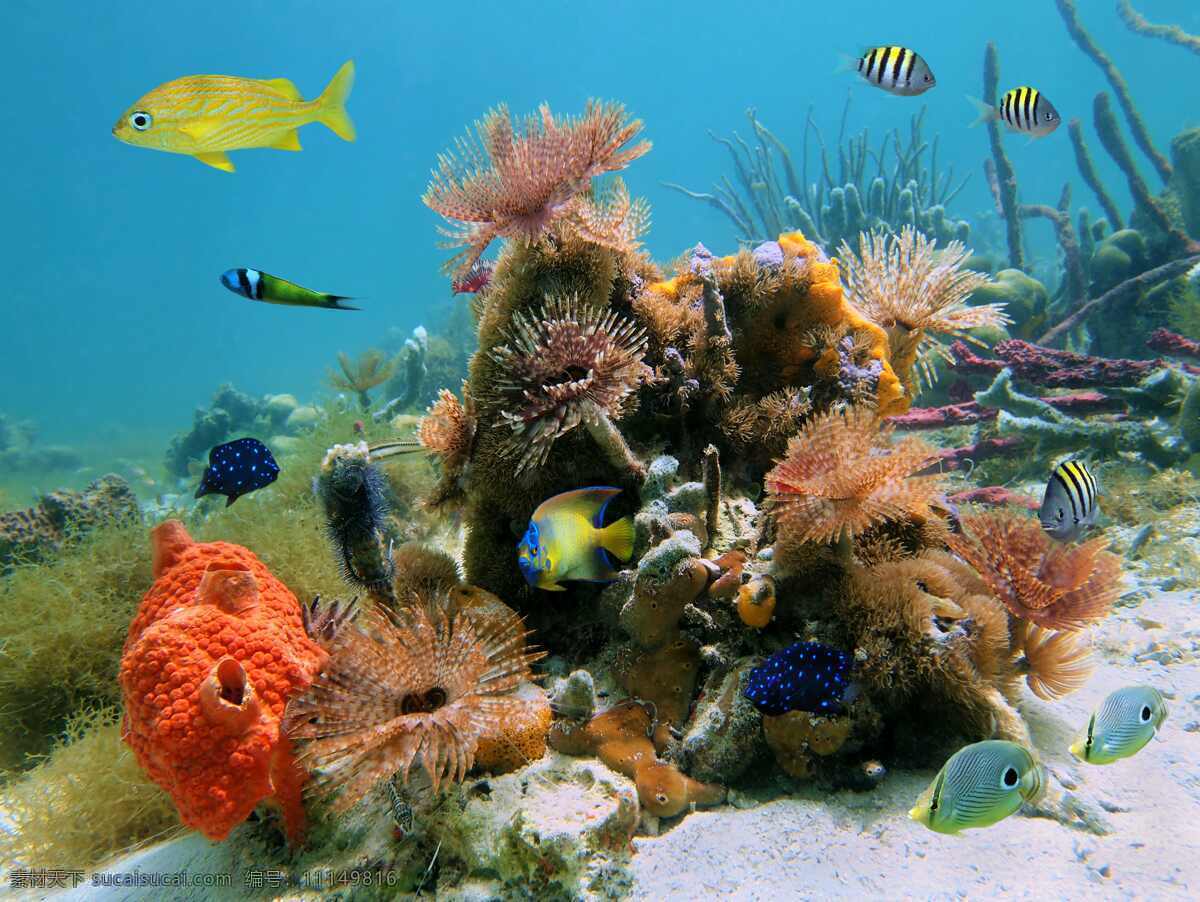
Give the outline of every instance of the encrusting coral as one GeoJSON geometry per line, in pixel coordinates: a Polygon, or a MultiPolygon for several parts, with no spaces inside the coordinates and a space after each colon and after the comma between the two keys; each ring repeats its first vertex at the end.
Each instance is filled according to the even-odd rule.
{"type": "Polygon", "coordinates": [[[857,254],[844,242],[838,251],[850,300],[868,319],[888,332],[891,365],[915,395],[916,383],[912,368],[919,367],[927,382],[934,381],[930,353],[950,361],[949,351],[934,333],[970,339],[969,329],[1009,323],[1002,304],[965,305],[972,293],[990,282],[990,277],[963,267],[969,254],[960,242],[952,241],[941,251],[923,234],[906,225],[897,237],[864,233],[859,236],[859,250],[857,254]]]}
{"type": "Polygon", "coordinates": [[[346,812],[380,783],[398,772],[406,782],[414,765],[424,771],[435,790],[443,780],[461,781],[473,764],[481,734],[496,730],[508,719],[523,715],[527,703],[510,692],[530,676],[529,665],[540,656],[525,647],[525,629],[516,614],[477,616],[455,604],[447,592],[409,601],[396,609],[378,607],[364,613],[329,643],[329,662],[307,691],[288,706],[288,733],[299,745],[299,759],[313,776],[311,787],[316,794],[335,794],[334,811],[346,812]]]}
{"type": "Polygon", "coordinates": [[[503,104],[476,123],[477,138],[459,139],[455,152],[441,153],[434,176],[422,200],[448,220],[463,223],[452,230],[444,230],[452,245],[466,247],[444,266],[459,276],[470,270],[495,237],[534,240],[558,218],[579,216],[585,234],[607,233],[600,225],[614,214],[592,210],[580,213],[580,196],[593,177],[621,169],[651,148],[647,140],[625,147],[641,131],[641,120],[629,120],[622,106],[590,100],[582,117],[555,119],[546,103],[516,128],[503,104]]]}
{"type": "Polygon", "coordinates": [[[925,442],[910,436],[893,445],[889,440],[890,429],[882,428],[874,412],[857,408],[814,416],[789,443],[786,456],[766,475],[765,486],[772,502],[781,535],[788,535],[788,541],[825,543],[845,536],[850,539],[877,521],[907,518],[923,519],[930,516],[930,504],[941,488],[937,476],[913,476],[934,460],[935,450],[925,442]]]}
{"type": "Polygon", "coordinates": [[[1009,511],[991,511],[979,514],[966,514],[960,517],[962,532],[946,537],[950,548],[973,567],[995,595],[1016,616],[1048,629],[1077,631],[1090,622],[1106,615],[1120,593],[1121,559],[1107,550],[1109,538],[1099,536],[1077,545],[1065,545],[1050,539],[1036,519],[1009,511]]]}
{"type": "Polygon", "coordinates": [[[152,532],[155,582],[145,596],[129,630],[119,676],[125,703],[124,735],[148,776],[172,795],[184,823],[213,839],[223,839],[265,798],[280,805],[289,839],[299,842],[306,826],[301,796],[302,777],[280,725],[288,698],[305,689],[327,659],[324,651],[307,636],[299,602],[249,550],[224,543],[195,543],[179,521],[167,521],[152,532]]]}

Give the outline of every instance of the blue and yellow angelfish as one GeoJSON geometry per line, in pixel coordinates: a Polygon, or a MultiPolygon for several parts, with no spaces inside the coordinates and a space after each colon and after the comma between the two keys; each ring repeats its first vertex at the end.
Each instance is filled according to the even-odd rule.
{"type": "Polygon", "coordinates": [[[621,489],[599,486],[569,491],[550,498],[538,506],[518,547],[518,562],[525,579],[531,586],[550,591],[566,591],[561,582],[571,580],[603,582],[613,580],[617,574],[609,555],[624,563],[632,557],[634,542],[634,525],[631,517],[624,517],[607,526],[603,526],[606,507],[621,489]]]}

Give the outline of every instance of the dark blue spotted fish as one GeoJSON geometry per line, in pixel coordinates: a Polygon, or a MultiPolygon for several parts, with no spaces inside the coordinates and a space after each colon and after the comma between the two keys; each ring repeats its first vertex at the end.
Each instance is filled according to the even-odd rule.
{"type": "Polygon", "coordinates": [[[196,499],[208,494],[221,494],[227,496],[227,506],[232,504],[238,497],[269,485],[277,479],[280,469],[269,449],[259,440],[252,438],[242,438],[216,446],[210,451],[209,462],[195,495],[196,499]]]}
{"type": "Polygon", "coordinates": [[[762,715],[779,716],[792,711],[804,711],[820,714],[835,714],[839,712],[850,685],[850,674],[853,658],[844,651],[815,642],[800,642],[774,653],[761,665],[752,670],[744,694],[762,715]]]}

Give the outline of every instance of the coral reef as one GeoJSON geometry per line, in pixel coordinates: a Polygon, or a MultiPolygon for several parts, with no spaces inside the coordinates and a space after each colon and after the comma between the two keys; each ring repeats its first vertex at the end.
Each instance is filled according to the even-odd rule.
{"type": "Polygon", "coordinates": [[[222,839],[267,797],[281,806],[289,840],[302,840],[306,822],[300,796],[302,780],[280,725],[288,698],[306,688],[327,659],[325,653],[305,633],[301,609],[295,598],[250,551],[235,545],[195,543],[179,521],[168,521],[153,530],[153,583],[130,626],[121,663],[120,679],[125,705],[123,734],[148,776],[171,794],[184,824],[199,830],[211,839],[222,839]]]}
{"type": "Polygon", "coordinates": [[[43,496],[30,508],[0,514],[0,572],[6,572],[14,563],[40,559],[58,550],[65,542],[79,537],[105,524],[140,523],[141,511],[136,497],[125,480],[113,473],[91,482],[82,492],[59,490],[43,496]]]}

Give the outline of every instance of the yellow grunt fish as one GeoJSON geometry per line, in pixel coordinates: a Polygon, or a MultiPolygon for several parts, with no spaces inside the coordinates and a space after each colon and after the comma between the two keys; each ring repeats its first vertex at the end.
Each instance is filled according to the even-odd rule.
{"type": "Polygon", "coordinates": [[[126,144],[193,156],[204,164],[229,172],[235,171],[226,151],[263,147],[294,151],[301,150],[297,129],[312,122],[321,122],[346,141],[355,141],[355,128],[344,107],[354,82],[354,64],[350,60],[341,67],[319,97],[306,102],[292,81],[282,78],[262,80],[216,75],[187,76],[161,85],[139,99],[113,126],[113,135],[126,144]]]}

